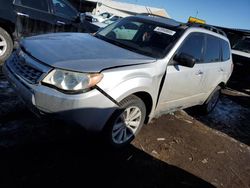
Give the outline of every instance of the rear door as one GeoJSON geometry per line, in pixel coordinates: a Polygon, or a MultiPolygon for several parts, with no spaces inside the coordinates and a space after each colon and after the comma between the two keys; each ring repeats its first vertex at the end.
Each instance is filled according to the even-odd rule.
{"type": "Polygon", "coordinates": [[[17,34],[19,38],[23,36],[29,36],[44,33],[54,32],[54,18],[50,11],[49,7],[48,0],[15,0],[14,3],[14,8],[17,16],[16,27],[17,34]]]}
{"type": "Polygon", "coordinates": [[[64,0],[50,0],[51,5],[55,20],[56,30],[56,32],[72,32],[81,31],[81,25],[80,18],[78,14],[78,12],[71,4],[64,0]]]}
{"type": "Polygon", "coordinates": [[[203,64],[204,42],[204,34],[200,33],[190,33],[187,37],[183,42],[173,57],[182,53],[195,57],[196,63],[192,68],[180,65],[172,58],[169,63],[166,71],[166,75],[164,83],[159,99],[159,104],[158,111],[170,111],[194,105],[199,103],[203,100],[204,96],[203,89],[203,79],[204,71],[203,64]]]}
{"type": "Polygon", "coordinates": [[[228,72],[226,66],[225,68],[226,63],[222,62],[223,61],[222,46],[221,39],[215,36],[208,34],[206,34],[205,46],[204,63],[204,83],[203,88],[204,92],[208,93],[208,94],[212,92],[214,88],[224,80],[224,74],[228,72]]]}
{"type": "MultiPolygon", "coordinates": [[[[233,66],[231,56],[231,48],[228,41],[224,40],[225,39],[220,39],[222,52],[221,58],[222,64],[221,62],[221,67],[219,67],[223,69],[224,79],[224,81],[227,81],[231,75],[231,74],[233,70],[233,66]]],[[[247,71],[246,69],[245,73],[247,71]]]]}

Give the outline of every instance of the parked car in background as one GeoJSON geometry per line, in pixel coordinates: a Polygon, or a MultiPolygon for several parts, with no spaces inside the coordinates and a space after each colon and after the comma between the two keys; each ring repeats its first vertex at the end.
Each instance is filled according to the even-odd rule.
{"type": "Polygon", "coordinates": [[[243,36],[241,39],[232,46],[232,53],[234,65],[234,71],[230,79],[229,86],[229,87],[248,93],[246,94],[250,94],[250,86],[249,81],[250,83],[250,73],[249,75],[250,69],[250,36],[243,36]]]}
{"type": "Polygon", "coordinates": [[[236,55],[250,59],[250,36],[243,36],[237,43],[233,45],[232,49],[232,53],[236,55]]]}
{"type": "Polygon", "coordinates": [[[21,43],[21,47],[8,59],[4,65],[3,71],[9,81],[33,112],[40,114],[52,114],[70,122],[79,124],[89,131],[102,131],[105,138],[113,147],[122,147],[130,143],[142,127],[144,123],[148,123],[153,118],[161,114],[201,104],[201,111],[208,113],[212,111],[218,101],[221,89],[227,82],[232,72],[232,59],[229,41],[223,32],[209,26],[203,27],[202,25],[182,24],[171,19],[155,16],[137,15],[139,16],[128,17],[106,27],[94,35],[78,33],[61,33],[36,36],[24,39],[21,43]]]}
{"type": "Polygon", "coordinates": [[[13,0],[0,0],[0,61],[3,61],[8,58],[12,51],[14,42],[18,40],[23,37],[44,33],[57,32],[65,32],[76,31],[83,32],[87,30],[84,24],[80,20],[80,15],[76,9],[66,0],[13,0]]]}
{"type": "Polygon", "coordinates": [[[95,31],[95,32],[102,28],[103,28],[121,19],[121,17],[117,16],[113,16],[113,17],[106,20],[102,22],[94,22],[90,23],[92,24],[95,31]]]}
{"type": "Polygon", "coordinates": [[[102,22],[108,19],[110,19],[115,16],[114,14],[106,12],[102,13],[98,15],[95,15],[89,12],[85,13],[85,19],[90,22],[102,22]]]}

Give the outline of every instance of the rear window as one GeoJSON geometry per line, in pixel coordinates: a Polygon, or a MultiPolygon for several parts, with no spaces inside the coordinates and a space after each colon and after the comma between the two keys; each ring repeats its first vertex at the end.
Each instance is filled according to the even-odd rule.
{"type": "Polygon", "coordinates": [[[37,1],[31,0],[19,0],[19,2],[21,5],[36,9],[44,11],[48,11],[48,4],[47,0],[35,0],[37,1]]]}
{"type": "Polygon", "coordinates": [[[62,16],[66,16],[72,18],[76,17],[77,16],[77,12],[63,0],[52,0],[53,7],[56,14],[62,16]]]}
{"type": "Polygon", "coordinates": [[[215,62],[219,62],[220,60],[220,53],[221,49],[220,44],[220,39],[211,35],[207,35],[206,46],[206,48],[204,58],[204,62],[206,63],[215,62]]]}
{"type": "Polygon", "coordinates": [[[221,40],[222,54],[222,61],[226,61],[230,59],[230,47],[228,42],[224,40],[221,40]]]}

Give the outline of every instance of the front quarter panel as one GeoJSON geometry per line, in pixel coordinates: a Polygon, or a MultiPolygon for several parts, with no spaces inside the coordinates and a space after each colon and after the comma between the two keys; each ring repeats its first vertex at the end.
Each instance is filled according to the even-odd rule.
{"type": "Polygon", "coordinates": [[[102,81],[98,85],[102,90],[115,100],[119,102],[128,96],[135,93],[140,92],[144,92],[148,93],[151,97],[153,101],[153,108],[156,102],[159,89],[160,81],[164,73],[163,69],[159,62],[154,62],[154,63],[132,66],[111,69],[103,72],[104,76],[102,81]]]}

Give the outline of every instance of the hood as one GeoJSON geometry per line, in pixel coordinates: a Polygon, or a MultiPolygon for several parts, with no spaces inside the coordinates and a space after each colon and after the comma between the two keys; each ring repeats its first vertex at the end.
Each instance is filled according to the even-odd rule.
{"type": "Polygon", "coordinates": [[[147,56],[141,55],[137,53],[127,50],[104,41],[100,39],[96,38],[89,34],[77,33],[56,33],[50,34],[42,35],[31,37],[24,39],[21,43],[22,48],[33,57],[50,66],[57,68],[81,72],[100,72],[105,69],[116,67],[133,65],[140,64],[151,63],[155,61],[155,59],[147,56]]]}

